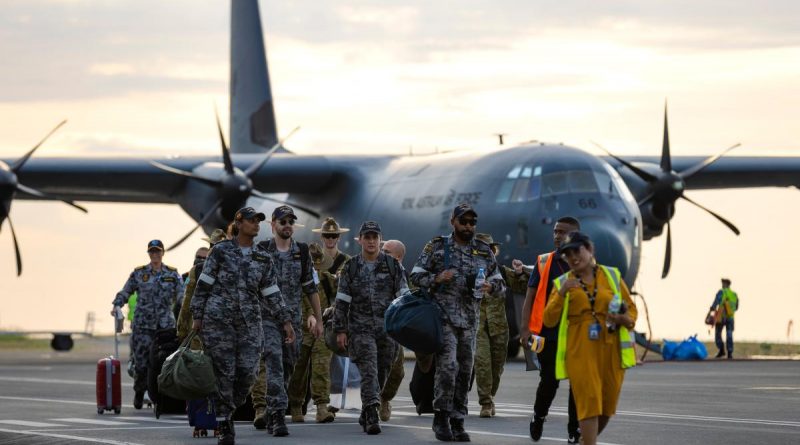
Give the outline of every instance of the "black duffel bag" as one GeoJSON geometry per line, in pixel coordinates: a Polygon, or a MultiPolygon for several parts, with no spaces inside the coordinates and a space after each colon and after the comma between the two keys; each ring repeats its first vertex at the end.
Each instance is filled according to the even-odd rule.
{"type": "Polygon", "coordinates": [[[425,290],[417,289],[405,293],[393,301],[386,310],[384,322],[387,334],[404,347],[417,353],[430,354],[438,352],[442,346],[441,310],[438,305],[425,290]]]}

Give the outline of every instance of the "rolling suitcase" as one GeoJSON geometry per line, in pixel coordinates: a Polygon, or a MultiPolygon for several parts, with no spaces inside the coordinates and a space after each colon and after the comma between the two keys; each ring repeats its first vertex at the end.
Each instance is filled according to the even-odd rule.
{"type": "Polygon", "coordinates": [[[123,318],[121,312],[118,312],[115,318],[115,333],[114,338],[115,354],[106,358],[101,359],[97,362],[96,377],[96,397],[97,413],[102,414],[106,411],[114,411],[115,414],[120,414],[121,410],[121,364],[118,358],[118,333],[121,331],[123,318]]]}

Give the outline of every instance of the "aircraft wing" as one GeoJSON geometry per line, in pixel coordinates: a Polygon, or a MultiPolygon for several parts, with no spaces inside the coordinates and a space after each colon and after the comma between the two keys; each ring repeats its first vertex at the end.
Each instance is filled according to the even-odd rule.
{"type": "MultiPolygon", "coordinates": [[[[686,189],[713,189],[736,188],[765,187],[787,187],[792,186],[800,188],[800,157],[749,157],[725,156],[686,179],[686,189]]],[[[706,160],[705,156],[671,156],[672,170],[679,173],[706,160]]],[[[654,156],[625,156],[624,159],[638,166],[642,164],[650,164],[657,167],[660,162],[660,157],[654,156]]],[[[625,168],[616,160],[608,156],[602,158],[616,168],[625,168]]]]}
{"type": "MultiPolygon", "coordinates": [[[[151,165],[148,158],[43,158],[30,159],[18,174],[19,183],[65,200],[143,203],[175,203],[177,196],[191,179],[167,172],[151,165]]],[[[312,193],[323,189],[334,176],[335,171],[330,161],[323,156],[299,156],[287,154],[276,154],[251,177],[255,188],[265,193],[291,192],[296,193],[312,193]]],[[[224,170],[219,157],[177,157],[152,159],[173,168],[213,178],[224,170]]],[[[257,154],[232,154],[234,167],[243,171],[264,156],[257,154]]],[[[20,199],[40,199],[21,190],[16,197],[20,199]]]]}

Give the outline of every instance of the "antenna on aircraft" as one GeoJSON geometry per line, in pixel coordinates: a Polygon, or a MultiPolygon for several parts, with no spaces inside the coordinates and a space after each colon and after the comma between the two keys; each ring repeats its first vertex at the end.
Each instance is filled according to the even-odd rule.
{"type": "Polygon", "coordinates": [[[505,133],[496,133],[494,134],[498,137],[498,141],[499,145],[504,145],[504,136],[508,135],[505,133]]]}

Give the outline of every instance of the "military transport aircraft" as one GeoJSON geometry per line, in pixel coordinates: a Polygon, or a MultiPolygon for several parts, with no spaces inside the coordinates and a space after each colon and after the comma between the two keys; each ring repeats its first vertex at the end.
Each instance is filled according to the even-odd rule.
{"type": "MultiPolygon", "coordinates": [[[[667,244],[663,275],[668,273],[671,259],[671,223],[677,199],[684,199],[702,208],[738,234],[733,224],[687,197],[685,190],[800,185],[800,158],[721,157],[726,151],[710,157],[671,157],[665,109],[662,156],[627,157],[600,156],[560,144],[534,143],[486,152],[455,152],[422,156],[365,155],[351,156],[297,155],[283,149],[276,126],[257,0],[231,1],[230,150],[220,129],[222,157],[167,157],[159,160],[135,158],[29,158],[35,148],[19,160],[0,160],[0,225],[8,216],[13,199],[60,199],[73,206],[75,201],[178,203],[206,232],[227,225],[236,209],[249,204],[269,214],[277,201],[292,204],[308,225],[318,225],[322,217],[333,215],[345,226],[356,227],[367,218],[380,221],[386,233],[405,242],[409,252],[419,252],[430,237],[449,231],[449,212],[458,203],[470,203],[480,215],[480,228],[504,243],[501,261],[509,263],[512,258],[530,258],[532,252],[544,252],[552,248],[551,229],[555,219],[563,215],[577,216],[597,244],[598,261],[619,267],[628,283],[634,283],[639,269],[642,243],[667,231],[667,244]]],[[[408,255],[405,267],[410,267],[416,255],[408,255]]],[[[509,320],[518,320],[512,305],[509,320]]]]}

